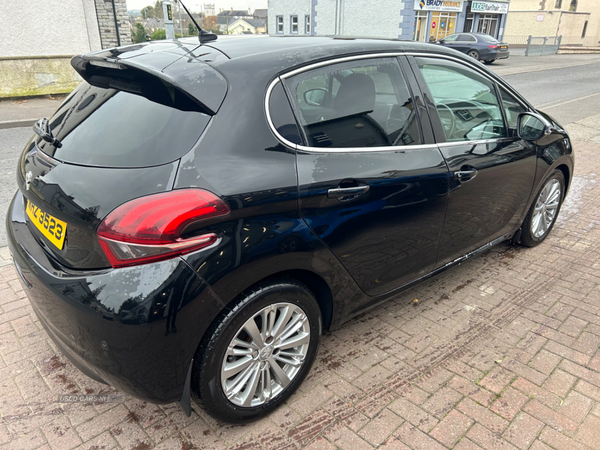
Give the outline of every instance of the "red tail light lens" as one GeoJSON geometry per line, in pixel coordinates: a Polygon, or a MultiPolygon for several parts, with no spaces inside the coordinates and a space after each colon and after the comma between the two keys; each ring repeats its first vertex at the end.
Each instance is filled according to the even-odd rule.
{"type": "Polygon", "coordinates": [[[489,45],[490,50],[491,49],[495,49],[500,47],[497,45],[489,45]]]}
{"type": "Polygon", "coordinates": [[[217,240],[217,236],[214,232],[182,240],[181,235],[186,227],[195,222],[229,214],[229,209],[225,202],[210,192],[197,189],[186,189],[157,194],[132,200],[116,208],[103,220],[98,229],[99,242],[112,267],[122,267],[162,260],[209,246],[217,240]]]}

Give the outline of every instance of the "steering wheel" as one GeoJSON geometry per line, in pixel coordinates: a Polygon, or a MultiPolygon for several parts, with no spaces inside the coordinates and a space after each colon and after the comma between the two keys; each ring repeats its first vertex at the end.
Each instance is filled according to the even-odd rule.
{"type": "Polygon", "coordinates": [[[456,118],[451,108],[445,104],[440,103],[436,105],[436,109],[438,109],[438,112],[446,138],[450,138],[455,129],[456,125],[456,118]],[[444,114],[441,113],[444,112],[444,114]]]}

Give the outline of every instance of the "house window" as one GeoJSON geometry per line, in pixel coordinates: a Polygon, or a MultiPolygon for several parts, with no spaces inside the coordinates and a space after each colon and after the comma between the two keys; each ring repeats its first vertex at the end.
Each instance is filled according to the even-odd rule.
{"type": "Polygon", "coordinates": [[[278,16],[276,17],[277,25],[277,33],[284,33],[284,29],[283,16],[278,16]]]}
{"type": "Polygon", "coordinates": [[[296,14],[295,16],[291,16],[291,33],[293,34],[297,34],[298,32],[298,17],[296,14]]]}
{"type": "Polygon", "coordinates": [[[305,15],[305,34],[311,34],[311,26],[310,17],[309,15],[305,15]]]}
{"type": "Polygon", "coordinates": [[[555,9],[561,9],[562,5],[562,0],[556,0],[555,7],[555,9]]]}
{"type": "Polygon", "coordinates": [[[577,10],[577,0],[572,0],[570,6],[569,11],[576,12],[577,10]]]}

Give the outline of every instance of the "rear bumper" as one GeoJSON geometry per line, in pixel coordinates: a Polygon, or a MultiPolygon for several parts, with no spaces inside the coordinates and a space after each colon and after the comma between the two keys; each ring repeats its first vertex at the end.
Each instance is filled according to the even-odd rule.
{"type": "Polygon", "coordinates": [[[65,269],[47,255],[34,238],[25,222],[23,196],[17,192],[8,211],[6,224],[9,246],[21,278],[21,282],[34,310],[50,337],[73,364],[93,379],[107,383],[135,397],[155,403],[171,403],[181,398],[189,364],[204,333],[223,306],[213,290],[180,258],[135,267],[76,273],[65,269]]]}

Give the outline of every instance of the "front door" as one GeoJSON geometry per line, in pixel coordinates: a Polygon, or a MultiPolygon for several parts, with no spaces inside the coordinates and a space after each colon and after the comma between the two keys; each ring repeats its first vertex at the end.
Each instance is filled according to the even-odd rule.
{"type": "MultiPolygon", "coordinates": [[[[307,145],[299,147],[297,154],[300,211],[307,224],[344,265],[361,289],[370,295],[383,294],[433,270],[445,212],[448,187],[448,171],[441,153],[435,144],[424,145],[421,130],[428,122],[420,120],[418,103],[410,92],[397,60],[393,57],[357,59],[348,62],[334,63],[285,78],[285,85],[304,133],[307,145]]],[[[350,305],[349,310],[355,309],[361,305],[350,305]]]]}
{"type": "Polygon", "coordinates": [[[518,114],[526,110],[518,101],[496,85],[494,81],[462,63],[439,58],[416,57],[416,61],[423,84],[436,105],[437,119],[441,124],[440,149],[448,165],[450,174],[450,191],[448,199],[448,208],[439,248],[438,267],[516,229],[523,215],[533,184],[536,166],[536,150],[534,145],[516,137],[516,119],[518,114]]]}

